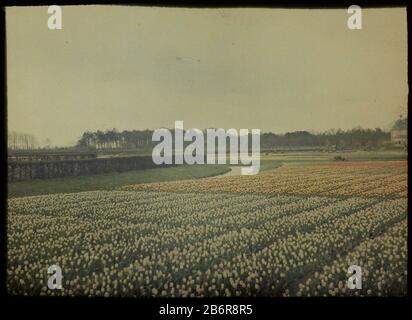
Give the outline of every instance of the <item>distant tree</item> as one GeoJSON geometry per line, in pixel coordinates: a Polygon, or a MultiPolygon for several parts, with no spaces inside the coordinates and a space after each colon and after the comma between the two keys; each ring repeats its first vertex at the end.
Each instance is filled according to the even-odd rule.
{"type": "Polygon", "coordinates": [[[11,150],[32,150],[36,149],[40,146],[39,145],[36,138],[33,135],[25,133],[20,133],[12,131],[8,133],[8,148],[11,150]]]}
{"type": "MultiPolygon", "coordinates": [[[[307,131],[300,131],[288,132],[285,134],[276,134],[272,132],[261,133],[261,146],[264,150],[266,148],[287,147],[333,147],[339,150],[348,148],[353,149],[366,149],[377,148],[390,139],[390,133],[377,128],[373,129],[365,129],[358,127],[349,130],[331,129],[321,133],[311,133],[307,131]]],[[[84,147],[100,149],[115,149],[124,148],[128,149],[149,147],[153,144],[152,140],[153,130],[126,130],[119,132],[114,128],[104,132],[100,130],[93,132],[87,131],[83,133],[77,144],[80,147],[84,147]]],[[[9,147],[32,148],[35,144],[32,139],[26,136],[9,134],[9,147]]],[[[174,135],[174,129],[171,129],[172,135],[174,135]]]]}

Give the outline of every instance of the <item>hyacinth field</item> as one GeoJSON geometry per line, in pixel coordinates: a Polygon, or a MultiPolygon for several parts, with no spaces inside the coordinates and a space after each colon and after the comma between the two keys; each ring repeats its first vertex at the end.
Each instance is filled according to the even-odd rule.
{"type": "Polygon", "coordinates": [[[176,297],[247,296],[406,296],[407,284],[407,161],[344,161],[293,166],[285,164],[279,168],[262,172],[255,176],[235,176],[132,185],[113,191],[95,191],[12,198],[8,199],[8,243],[7,288],[10,293],[26,295],[103,296],[153,296],[176,297]],[[61,291],[47,289],[47,267],[58,264],[63,270],[63,287],[61,291]],[[347,288],[348,268],[351,264],[362,266],[362,290],[351,290],[347,288]]]}

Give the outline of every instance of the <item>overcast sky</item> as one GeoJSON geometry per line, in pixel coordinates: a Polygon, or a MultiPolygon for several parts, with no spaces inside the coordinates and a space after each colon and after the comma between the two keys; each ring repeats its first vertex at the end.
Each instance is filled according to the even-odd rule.
{"type": "Polygon", "coordinates": [[[71,6],[63,7],[63,30],[51,30],[47,28],[47,7],[14,7],[6,9],[7,46],[8,130],[34,134],[41,142],[49,137],[54,145],[73,144],[85,130],[117,128],[117,130],[174,127],[174,120],[183,120],[185,129],[210,127],[257,129],[279,133],[297,130],[323,131],[332,128],[348,129],[356,126],[388,128],[407,108],[407,40],[406,9],[363,9],[363,30],[351,30],[347,28],[348,12],[344,9],[325,10],[259,9],[209,9],[151,8],[120,6],[71,6]]]}

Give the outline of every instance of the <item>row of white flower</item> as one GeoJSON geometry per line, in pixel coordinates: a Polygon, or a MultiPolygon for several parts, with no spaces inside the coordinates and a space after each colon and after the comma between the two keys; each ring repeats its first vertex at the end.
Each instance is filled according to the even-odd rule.
{"type": "Polygon", "coordinates": [[[297,296],[383,296],[406,295],[407,291],[407,220],[405,219],[398,223],[385,233],[377,238],[368,240],[364,242],[346,256],[334,261],[329,265],[324,267],[320,272],[316,272],[309,276],[298,285],[297,296]],[[362,286],[362,290],[349,290],[346,285],[348,277],[347,270],[349,265],[355,265],[362,266],[361,272],[362,286]]]}
{"type": "Polygon", "coordinates": [[[106,296],[118,295],[133,296],[161,295],[172,296],[188,296],[288,294],[284,289],[299,275],[305,275],[321,264],[329,263],[372,235],[377,234],[406,213],[406,200],[402,199],[380,201],[375,198],[354,198],[342,199],[323,197],[270,196],[235,194],[211,194],[148,192],[110,192],[98,191],[11,199],[9,203],[8,226],[8,289],[13,293],[106,296]],[[46,288],[47,267],[56,263],[63,269],[63,291],[51,291],[46,288]]]}

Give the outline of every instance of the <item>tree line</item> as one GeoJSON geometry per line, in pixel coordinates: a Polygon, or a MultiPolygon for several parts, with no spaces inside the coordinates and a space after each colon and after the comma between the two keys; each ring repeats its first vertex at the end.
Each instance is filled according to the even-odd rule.
{"type": "Polygon", "coordinates": [[[152,145],[152,138],[153,130],[131,130],[133,131],[126,130],[119,132],[115,129],[113,129],[104,131],[98,130],[94,132],[88,131],[84,132],[80,139],[78,141],[77,146],[81,147],[97,149],[132,149],[139,148],[152,145]]]}
{"type": "Polygon", "coordinates": [[[364,129],[360,127],[349,130],[329,130],[325,132],[313,134],[307,131],[301,131],[289,132],[282,135],[278,135],[270,132],[261,134],[261,148],[286,147],[296,147],[300,146],[313,147],[331,147],[338,150],[347,149],[374,149],[382,146],[390,141],[390,133],[384,131],[379,128],[373,129],[364,129]]]}
{"type": "Polygon", "coordinates": [[[13,132],[9,132],[7,137],[8,139],[8,146],[9,150],[33,150],[38,148],[39,146],[37,140],[33,135],[25,133],[21,133],[12,131],[13,132]]]}
{"type": "MultiPolygon", "coordinates": [[[[272,149],[280,147],[323,147],[336,149],[340,150],[345,149],[370,149],[379,148],[390,141],[390,133],[384,131],[379,128],[373,129],[366,129],[359,127],[349,130],[330,130],[320,133],[311,133],[307,131],[300,131],[288,132],[284,134],[276,134],[271,132],[261,133],[261,149],[272,149]]],[[[78,141],[77,146],[81,148],[89,148],[102,150],[115,149],[131,149],[148,148],[153,146],[159,142],[152,142],[152,138],[153,130],[127,130],[119,132],[115,129],[104,131],[99,130],[94,132],[88,131],[84,133],[78,141]]],[[[173,133],[174,130],[169,130],[173,133]]]]}

